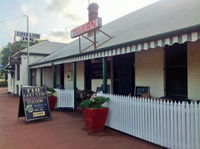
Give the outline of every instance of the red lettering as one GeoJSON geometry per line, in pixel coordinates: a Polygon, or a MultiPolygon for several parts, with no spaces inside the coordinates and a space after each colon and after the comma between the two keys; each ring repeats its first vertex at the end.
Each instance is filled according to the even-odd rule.
{"type": "Polygon", "coordinates": [[[94,29],[96,26],[96,21],[94,20],[90,22],[90,29],[94,29]]]}
{"type": "Polygon", "coordinates": [[[90,29],[90,25],[91,24],[87,23],[87,28],[86,26],[88,32],[90,29]]]}
{"type": "Polygon", "coordinates": [[[82,32],[80,33],[84,33],[85,31],[85,25],[82,25],[82,32]]]}

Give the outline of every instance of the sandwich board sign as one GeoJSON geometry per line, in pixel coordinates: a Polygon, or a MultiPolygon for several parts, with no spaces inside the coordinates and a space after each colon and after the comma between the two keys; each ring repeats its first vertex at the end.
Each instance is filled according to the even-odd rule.
{"type": "Polygon", "coordinates": [[[49,107],[48,96],[47,92],[46,87],[35,87],[29,86],[27,87],[23,87],[21,88],[21,92],[19,106],[18,117],[24,117],[25,115],[26,121],[38,120],[41,119],[51,118],[50,109],[49,107]]]}

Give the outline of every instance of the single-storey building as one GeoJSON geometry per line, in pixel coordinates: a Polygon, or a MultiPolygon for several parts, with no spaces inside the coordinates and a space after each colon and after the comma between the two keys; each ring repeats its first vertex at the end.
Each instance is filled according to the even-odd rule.
{"type": "MultiPolygon", "coordinates": [[[[97,88],[103,86],[104,92],[109,92],[113,94],[129,95],[134,93],[135,86],[150,86],[150,97],[162,97],[185,100],[187,99],[196,100],[200,100],[200,81],[199,77],[200,73],[200,23],[200,0],[163,0],[146,7],[128,14],[103,26],[94,33],[83,36],[79,36],[79,39],[73,41],[46,57],[30,65],[30,70],[40,72],[39,70],[43,69],[44,78],[50,78],[50,71],[52,70],[52,74],[49,84],[53,85],[53,87],[62,86],[66,89],[74,88],[82,90],[84,89],[96,91],[97,88]],[[94,48],[94,35],[96,40],[94,48]]],[[[93,3],[88,7],[89,13],[89,21],[98,17],[98,5],[93,3]]],[[[37,73],[36,80],[40,80],[41,74],[37,73]]]]}
{"type": "MultiPolygon", "coordinates": [[[[19,95],[21,85],[28,85],[27,58],[27,49],[23,49],[12,56],[10,58],[9,63],[5,69],[8,71],[8,92],[18,95],[19,95]]],[[[66,45],[67,44],[47,41],[43,41],[39,43],[30,47],[29,48],[29,64],[36,62],[52,53],[66,45]]],[[[35,71],[34,70],[30,73],[32,77],[30,80],[31,80],[30,84],[36,86],[34,85],[39,85],[40,87],[40,84],[36,84],[37,81],[35,76],[37,75],[39,70],[35,71]]],[[[44,77],[43,83],[49,85],[48,82],[50,81],[45,81],[46,77],[44,77]]]]}
{"type": "MultiPolygon", "coordinates": [[[[162,0],[117,19],[99,28],[95,28],[95,22],[101,20],[98,16],[98,4],[92,3],[88,6],[89,14],[89,22],[72,31],[72,37],[78,36],[78,39],[60,47],[49,55],[34,61],[30,66],[32,85],[63,88],[67,90],[57,90],[58,96],[58,101],[62,99],[67,105],[70,98],[70,106],[76,109],[77,103],[77,90],[91,90],[95,92],[101,90],[105,93],[110,93],[102,95],[110,98],[112,100],[106,105],[109,109],[107,120],[107,126],[123,132],[168,148],[176,148],[180,149],[185,148],[199,148],[200,129],[199,125],[200,119],[200,104],[195,100],[200,100],[200,15],[200,0],[162,0]],[[153,98],[145,98],[131,97],[126,95],[135,95],[136,87],[148,87],[148,94],[153,98]],[[171,100],[164,100],[161,98],[168,98],[171,100]],[[173,101],[178,99],[178,103],[173,101]],[[189,100],[194,100],[191,102],[186,102],[189,100]],[[92,32],[90,29],[92,25],[92,32]]],[[[41,48],[41,52],[43,48],[52,49],[57,49],[50,46],[41,48]]],[[[14,79],[18,76],[16,70],[14,74],[14,79]]],[[[26,55],[22,54],[21,59],[22,61],[26,55]]],[[[20,75],[21,79],[28,78],[20,75]]],[[[26,69],[23,74],[27,74],[26,69]]],[[[101,26],[100,22],[96,23],[101,26]]],[[[14,66],[18,70],[17,65],[14,66]]]]}

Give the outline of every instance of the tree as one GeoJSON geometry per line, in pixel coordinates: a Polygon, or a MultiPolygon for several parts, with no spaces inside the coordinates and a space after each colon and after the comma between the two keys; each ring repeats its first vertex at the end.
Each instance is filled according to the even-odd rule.
{"type": "MultiPolygon", "coordinates": [[[[27,42],[21,41],[17,41],[14,43],[8,43],[7,46],[5,46],[2,50],[0,56],[1,54],[1,64],[5,67],[7,65],[9,56],[11,56],[17,52],[21,51],[23,49],[27,48],[27,42]]],[[[35,43],[30,43],[30,47],[31,46],[40,42],[41,41],[36,40],[38,41],[33,42],[35,43]]]]}
{"type": "MultiPolygon", "coordinates": [[[[27,48],[27,42],[21,41],[17,41],[14,43],[9,43],[4,47],[3,48],[0,53],[0,64],[4,65],[2,66],[5,67],[8,63],[8,58],[17,52],[21,51],[23,49],[27,48]],[[14,49],[16,50],[13,50],[14,49]]],[[[36,42],[30,43],[30,47],[31,46],[40,42],[42,42],[38,40],[34,41],[36,42]]]]}

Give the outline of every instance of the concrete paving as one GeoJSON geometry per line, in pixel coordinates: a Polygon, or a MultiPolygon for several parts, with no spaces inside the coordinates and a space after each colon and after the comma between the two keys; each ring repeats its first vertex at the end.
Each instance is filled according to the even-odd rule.
{"type": "Polygon", "coordinates": [[[161,149],[161,147],[155,145],[127,135],[109,128],[106,128],[104,132],[93,133],[89,133],[84,127],[84,123],[82,117],[81,111],[73,112],[61,112],[53,111],[52,114],[53,120],[48,120],[38,121],[27,123],[24,118],[17,119],[18,110],[19,98],[14,96],[7,93],[7,89],[3,88],[0,88],[0,149],[161,149]]]}

